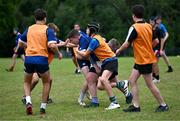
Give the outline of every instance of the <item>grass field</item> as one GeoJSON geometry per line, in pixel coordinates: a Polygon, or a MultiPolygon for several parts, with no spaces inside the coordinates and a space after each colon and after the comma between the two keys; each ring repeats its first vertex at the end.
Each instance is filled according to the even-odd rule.
{"type": "MultiPolygon", "coordinates": [[[[148,89],[147,89],[143,79],[141,77],[138,81],[140,90],[140,95],[141,107],[142,111],[139,113],[125,113],[121,110],[129,105],[125,104],[125,99],[122,93],[114,89],[114,91],[121,106],[121,108],[116,110],[106,111],[103,109],[109,105],[109,101],[107,95],[104,91],[98,91],[98,97],[100,101],[100,108],[85,109],[77,104],[77,99],[79,94],[80,88],[84,80],[83,75],[74,75],[74,67],[70,59],[64,59],[61,61],[55,59],[50,66],[53,79],[53,83],[51,93],[51,97],[55,102],[52,104],[48,104],[47,109],[47,114],[45,118],[41,119],[39,115],[39,108],[41,97],[42,85],[41,80],[32,93],[33,111],[34,112],[33,116],[27,116],[25,113],[25,106],[21,103],[21,98],[23,95],[23,65],[20,59],[17,60],[17,65],[14,72],[6,72],[5,70],[11,62],[11,58],[0,59],[0,121],[7,120],[11,121],[15,120],[19,121],[42,120],[47,120],[51,121],[55,120],[74,121],[84,121],[88,120],[95,121],[116,121],[133,120],[137,121],[142,120],[156,121],[165,120],[180,120],[180,62],[180,58],[176,57],[169,57],[170,61],[174,69],[174,73],[166,73],[167,68],[164,63],[162,59],[161,59],[159,64],[160,68],[160,74],[161,82],[157,84],[161,92],[164,97],[170,108],[169,112],[159,113],[155,113],[154,110],[158,105],[156,101],[153,97],[148,89]]],[[[127,79],[130,74],[133,63],[133,58],[128,58],[120,57],[119,60],[119,80],[127,79]]],[[[87,98],[86,100],[87,104],[89,102],[87,98]]]]}

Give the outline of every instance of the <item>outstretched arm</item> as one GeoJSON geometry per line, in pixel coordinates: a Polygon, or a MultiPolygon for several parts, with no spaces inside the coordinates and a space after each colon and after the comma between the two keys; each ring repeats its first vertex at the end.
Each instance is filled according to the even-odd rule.
{"type": "Polygon", "coordinates": [[[136,40],[137,34],[137,33],[134,27],[133,26],[129,28],[128,34],[125,41],[120,48],[116,50],[116,55],[119,55],[120,53],[121,52],[127,48],[128,48],[128,46],[132,43],[135,38],[136,40]]]}
{"type": "Polygon", "coordinates": [[[127,41],[125,41],[120,48],[116,50],[116,55],[118,55],[124,50],[127,48],[129,48],[127,47],[131,44],[127,41]]]}

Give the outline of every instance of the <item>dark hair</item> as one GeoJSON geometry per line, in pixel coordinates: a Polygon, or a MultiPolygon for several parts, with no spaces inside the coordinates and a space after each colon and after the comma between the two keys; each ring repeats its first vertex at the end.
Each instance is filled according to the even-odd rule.
{"type": "Polygon", "coordinates": [[[19,29],[17,27],[12,29],[14,30],[12,31],[17,31],[18,33],[19,29]]]}
{"type": "Polygon", "coordinates": [[[98,23],[92,22],[88,24],[87,27],[88,27],[90,31],[90,35],[93,33],[98,32],[100,28],[100,25],[98,23]]]}
{"type": "Polygon", "coordinates": [[[76,37],[74,36],[79,36],[81,34],[76,30],[73,29],[68,33],[67,38],[76,37]]]}
{"type": "Polygon", "coordinates": [[[155,18],[155,20],[162,19],[162,16],[161,15],[157,15],[155,18]]]}
{"type": "Polygon", "coordinates": [[[150,19],[148,20],[155,21],[155,17],[153,16],[149,18],[150,19]]]}
{"type": "Polygon", "coordinates": [[[43,19],[47,16],[47,12],[45,10],[41,9],[37,9],[34,11],[34,15],[35,19],[40,21],[45,20],[43,19]]]}
{"type": "Polygon", "coordinates": [[[132,13],[138,18],[143,18],[144,14],[144,6],[139,4],[138,5],[134,5],[132,8],[132,13]]]}

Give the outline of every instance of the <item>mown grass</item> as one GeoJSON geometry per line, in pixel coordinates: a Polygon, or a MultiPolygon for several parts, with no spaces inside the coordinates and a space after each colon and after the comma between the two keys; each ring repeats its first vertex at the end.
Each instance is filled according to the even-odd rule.
{"type": "MultiPolygon", "coordinates": [[[[48,104],[47,109],[47,114],[45,118],[40,118],[39,111],[39,107],[41,99],[42,84],[40,80],[39,84],[35,88],[32,93],[33,111],[34,112],[33,116],[27,116],[25,112],[25,108],[21,101],[21,98],[23,94],[23,62],[19,59],[17,60],[17,64],[14,72],[6,72],[5,70],[11,62],[11,58],[1,58],[0,61],[0,120],[15,120],[19,121],[42,120],[47,120],[51,121],[55,120],[72,121],[85,121],[89,120],[94,121],[113,121],[136,120],[136,121],[143,120],[155,121],[166,120],[180,120],[180,62],[180,58],[176,57],[169,57],[170,61],[174,69],[174,73],[166,73],[167,68],[162,59],[161,59],[159,64],[160,70],[160,74],[161,82],[157,84],[157,85],[169,106],[170,108],[169,112],[159,113],[155,113],[154,110],[158,105],[156,101],[153,97],[148,89],[147,89],[143,79],[141,77],[138,81],[139,85],[141,106],[142,111],[139,113],[125,113],[121,110],[129,106],[125,102],[124,95],[115,89],[113,90],[116,95],[121,108],[116,110],[110,111],[106,111],[103,109],[109,105],[109,101],[107,95],[104,91],[98,91],[98,96],[100,103],[100,108],[85,109],[79,106],[77,102],[77,97],[78,99],[80,89],[84,80],[83,76],[82,74],[78,75],[74,75],[74,67],[70,59],[64,59],[60,61],[58,59],[54,59],[54,60],[50,66],[51,72],[53,79],[53,83],[51,93],[50,95],[54,102],[53,104],[48,104]]],[[[128,79],[133,65],[133,58],[119,57],[119,80],[128,79]]],[[[86,99],[86,103],[89,103],[88,99],[86,99]]]]}

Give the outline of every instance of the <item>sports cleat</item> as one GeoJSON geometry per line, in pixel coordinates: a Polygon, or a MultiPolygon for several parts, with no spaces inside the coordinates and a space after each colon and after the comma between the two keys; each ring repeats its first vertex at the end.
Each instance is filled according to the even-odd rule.
{"type": "Polygon", "coordinates": [[[169,72],[173,72],[173,71],[172,67],[169,67],[167,71],[169,74],[169,72]]]}
{"type": "Polygon", "coordinates": [[[92,97],[90,93],[89,92],[88,90],[86,93],[86,97],[90,100],[92,100],[92,97]]]}
{"type": "Polygon", "coordinates": [[[105,110],[111,110],[115,109],[120,108],[120,105],[117,103],[115,103],[111,102],[109,106],[110,107],[105,108],[105,110]]]}
{"type": "Polygon", "coordinates": [[[169,110],[169,109],[168,105],[162,106],[161,105],[157,107],[155,111],[156,112],[164,112],[169,110]]]}
{"type": "Polygon", "coordinates": [[[92,102],[88,105],[83,106],[84,108],[88,108],[95,107],[93,108],[98,107],[99,107],[99,103],[94,103],[92,102]]]}
{"type": "Polygon", "coordinates": [[[46,112],[44,108],[40,108],[40,114],[45,114],[46,112]]]}
{"type": "Polygon", "coordinates": [[[27,105],[26,103],[26,111],[27,115],[32,115],[33,114],[32,109],[32,104],[28,103],[27,105]]]}
{"type": "Polygon", "coordinates": [[[153,82],[156,83],[160,83],[160,78],[159,80],[155,78],[153,78],[153,82]]]}
{"type": "Polygon", "coordinates": [[[129,104],[132,102],[133,97],[131,92],[130,91],[126,97],[126,103],[129,104]]]}
{"type": "Polygon", "coordinates": [[[26,105],[26,100],[24,95],[21,100],[24,105],[26,105]]]}
{"type": "Polygon", "coordinates": [[[133,105],[130,105],[127,109],[123,109],[124,112],[140,112],[140,107],[138,107],[138,108],[133,105]]]}
{"type": "Polygon", "coordinates": [[[76,69],[75,72],[75,74],[81,74],[81,70],[80,69],[76,69]]]}
{"type": "Polygon", "coordinates": [[[85,106],[86,105],[83,101],[78,98],[78,102],[80,106],[85,106]]]}
{"type": "Polygon", "coordinates": [[[48,97],[47,104],[53,103],[53,101],[50,97],[49,99],[48,97]]]}
{"type": "Polygon", "coordinates": [[[13,72],[14,68],[12,67],[11,67],[7,69],[4,69],[8,72],[13,72]]]}

